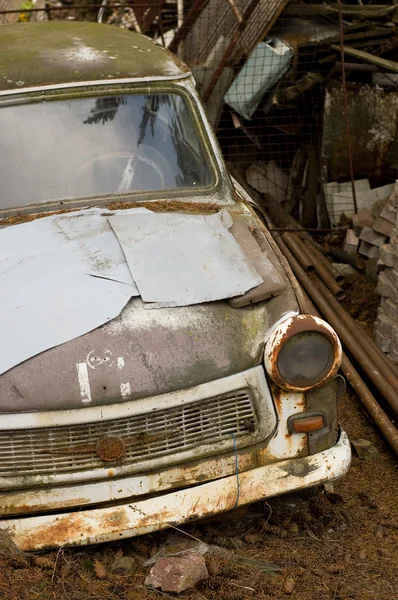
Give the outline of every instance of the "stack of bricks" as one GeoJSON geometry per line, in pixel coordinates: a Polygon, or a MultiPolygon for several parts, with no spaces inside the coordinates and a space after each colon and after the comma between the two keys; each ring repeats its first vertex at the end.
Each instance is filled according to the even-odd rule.
{"type": "Polygon", "coordinates": [[[386,239],[379,247],[377,266],[379,272],[376,293],[381,294],[381,301],[375,326],[376,343],[383,352],[388,353],[392,360],[398,363],[398,218],[397,214],[398,204],[398,180],[393,192],[380,211],[380,215],[375,218],[372,225],[372,230],[386,239]],[[375,222],[378,227],[378,231],[374,229],[375,222]],[[384,219],[381,225],[376,222],[384,219]],[[380,231],[382,226],[384,234],[380,231]]]}
{"type": "Polygon", "coordinates": [[[377,262],[381,258],[382,252],[382,248],[387,244],[395,226],[397,209],[394,203],[395,196],[398,200],[398,182],[393,192],[389,197],[374,203],[371,209],[365,208],[359,210],[358,214],[353,217],[354,232],[358,237],[357,242],[359,243],[358,252],[363,255],[377,262]],[[396,187],[397,193],[397,197],[394,191],[396,187]]]}

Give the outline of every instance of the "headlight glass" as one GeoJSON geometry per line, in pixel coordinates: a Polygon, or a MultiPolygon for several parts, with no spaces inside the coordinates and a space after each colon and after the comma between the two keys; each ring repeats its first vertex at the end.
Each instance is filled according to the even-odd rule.
{"type": "Polygon", "coordinates": [[[284,343],[279,352],[277,360],[277,367],[280,375],[289,385],[300,387],[305,387],[315,385],[325,377],[332,367],[334,360],[334,349],[330,340],[325,336],[316,332],[302,332],[293,336],[284,343]]]}

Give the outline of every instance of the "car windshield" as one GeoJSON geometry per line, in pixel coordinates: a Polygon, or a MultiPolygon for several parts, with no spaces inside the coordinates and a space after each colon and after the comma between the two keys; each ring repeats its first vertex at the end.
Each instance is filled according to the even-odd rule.
{"type": "Polygon", "coordinates": [[[183,98],[177,94],[132,94],[126,95],[41,102],[6,106],[0,110],[0,179],[2,183],[0,207],[9,208],[56,200],[160,190],[211,186],[212,177],[197,130],[183,98]]]}

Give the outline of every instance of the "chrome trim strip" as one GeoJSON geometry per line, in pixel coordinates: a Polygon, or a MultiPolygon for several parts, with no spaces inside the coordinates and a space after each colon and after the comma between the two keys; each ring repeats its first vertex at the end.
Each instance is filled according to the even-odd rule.
{"type": "Polygon", "coordinates": [[[0,431],[4,431],[41,428],[84,424],[116,420],[128,417],[172,408],[192,403],[225,393],[237,390],[247,386],[256,390],[264,388],[268,391],[262,393],[263,397],[267,396],[267,403],[271,405],[270,395],[266,381],[263,366],[258,366],[243,372],[189,388],[141,399],[101,406],[94,406],[67,410],[0,414],[0,431]]]}
{"type": "Polygon", "coordinates": [[[104,80],[100,80],[76,82],[38,86],[0,91],[0,97],[7,96],[12,96],[18,94],[51,91],[59,89],[63,89],[85,87],[107,85],[116,85],[132,83],[146,83],[156,81],[174,81],[186,79],[192,76],[191,71],[179,75],[167,76],[152,76],[136,78],[128,78],[104,80]]]}

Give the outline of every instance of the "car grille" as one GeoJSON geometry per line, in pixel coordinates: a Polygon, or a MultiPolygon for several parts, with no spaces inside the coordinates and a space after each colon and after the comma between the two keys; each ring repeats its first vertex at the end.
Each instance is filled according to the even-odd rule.
{"type": "Polygon", "coordinates": [[[214,453],[214,449],[219,442],[228,442],[228,447],[233,448],[234,439],[253,433],[256,427],[256,422],[252,396],[249,387],[208,399],[160,411],[96,423],[22,430],[9,430],[0,432],[0,476],[5,477],[45,475],[51,475],[97,469],[113,465],[100,459],[96,452],[96,443],[106,436],[117,436],[124,440],[126,449],[123,458],[117,463],[126,466],[172,455],[172,462],[178,462],[178,454],[206,445],[202,454],[214,453]]]}

